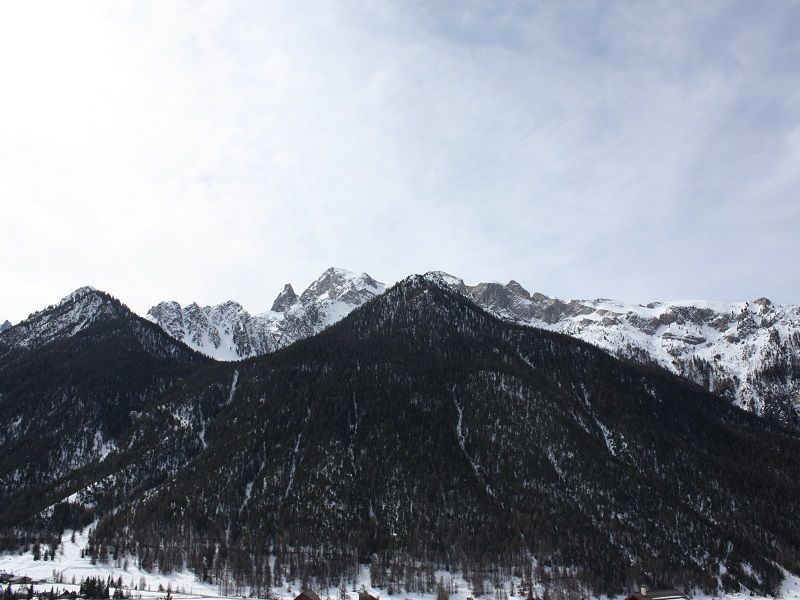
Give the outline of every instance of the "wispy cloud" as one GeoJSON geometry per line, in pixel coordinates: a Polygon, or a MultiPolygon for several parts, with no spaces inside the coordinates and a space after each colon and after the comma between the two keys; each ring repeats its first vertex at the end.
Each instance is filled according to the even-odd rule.
{"type": "Polygon", "coordinates": [[[0,204],[0,268],[5,288],[0,317],[17,318],[85,282],[106,288],[142,310],[163,297],[210,302],[236,297],[254,312],[266,308],[285,280],[302,285],[332,264],[365,271],[387,281],[430,268],[447,269],[471,281],[514,278],[535,289],[562,296],[613,296],[635,301],[682,297],[748,298],[767,294],[780,301],[799,302],[799,140],[800,6],[795,2],[527,3],[353,2],[6,3],[0,10],[0,204]]]}

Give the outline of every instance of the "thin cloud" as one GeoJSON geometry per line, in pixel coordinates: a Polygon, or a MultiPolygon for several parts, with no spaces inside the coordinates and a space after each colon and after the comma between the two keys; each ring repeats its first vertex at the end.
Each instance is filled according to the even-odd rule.
{"type": "Polygon", "coordinates": [[[6,290],[0,316],[17,320],[85,282],[107,289],[141,311],[164,298],[211,303],[234,297],[255,313],[267,308],[286,280],[301,288],[331,264],[368,272],[386,282],[433,267],[449,270],[471,281],[514,278],[530,288],[565,297],[605,296],[638,301],[687,297],[746,299],[767,294],[777,301],[797,302],[800,215],[796,207],[798,141],[798,4],[785,1],[757,7],[751,3],[546,3],[531,7],[481,3],[316,3],[211,2],[69,4],[53,2],[5,5],[0,16],[0,67],[5,90],[0,99],[0,197],[3,227],[0,268],[6,290]]]}

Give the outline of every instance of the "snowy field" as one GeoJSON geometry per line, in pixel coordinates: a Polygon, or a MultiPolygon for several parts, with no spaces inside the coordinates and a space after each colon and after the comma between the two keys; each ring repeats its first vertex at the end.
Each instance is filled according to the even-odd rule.
{"type": "MultiPolygon", "coordinates": [[[[112,564],[91,564],[90,559],[81,557],[81,549],[86,546],[88,530],[83,532],[75,532],[75,542],[71,541],[72,531],[67,530],[62,537],[62,545],[56,552],[54,560],[42,560],[34,561],[32,552],[21,554],[0,554],[0,572],[8,572],[18,576],[27,576],[34,580],[44,582],[34,584],[35,592],[70,590],[78,591],[81,581],[89,577],[100,577],[105,581],[110,576],[115,581],[121,577],[123,587],[134,598],[153,599],[164,598],[168,587],[171,591],[172,598],[176,600],[187,600],[201,598],[226,598],[217,586],[198,582],[190,571],[176,572],[165,575],[140,570],[131,559],[127,569],[117,568],[112,564]],[[64,583],[57,583],[55,577],[59,574],[64,583]],[[144,589],[133,590],[134,586],[140,586],[144,589]]],[[[780,597],[786,600],[800,600],[800,577],[787,574],[780,597]]],[[[451,600],[467,600],[471,595],[469,584],[457,575],[452,575],[458,591],[450,595],[451,600]]],[[[273,589],[274,594],[281,600],[293,600],[300,591],[297,582],[294,586],[287,583],[282,587],[273,589]]],[[[741,593],[716,597],[700,595],[693,596],[697,600],[761,600],[762,597],[741,593]]],[[[363,565],[357,586],[359,590],[363,585],[372,595],[386,597],[385,590],[371,589],[368,568],[363,565]]],[[[435,594],[422,595],[398,593],[393,596],[399,600],[435,600],[435,594]]],[[[338,587],[327,590],[315,590],[323,600],[338,598],[338,587]]],[[[358,600],[358,594],[349,590],[350,600],[358,600]]],[[[494,592],[490,592],[482,597],[489,600],[495,599],[494,592]]],[[[437,580],[440,575],[447,580],[451,574],[442,572],[437,574],[437,580]]],[[[520,582],[515,580],[514,587],[520,589],[520,582]]]]}

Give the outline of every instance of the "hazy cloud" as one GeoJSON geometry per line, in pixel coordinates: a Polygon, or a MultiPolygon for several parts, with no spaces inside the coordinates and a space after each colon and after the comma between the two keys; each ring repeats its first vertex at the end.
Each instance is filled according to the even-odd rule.
{"type": "Polygon", "coordinates": [[[546,2],[193,2],[5,3],[0,10],[0,274],[4,283],[0,317],[17,320],[86,282],[108,290],[141,312],[162,298],[211,303],[233,297],[255,312],[267,309],[286,280],[301,288],[331,264],[367,272],[388,283],[412,272],[443,268],[470,281],[516,279],[529,288],[564,297],[608,296],[635,301],[684,298],[749,299],[766,294],[777,301],[799,303],[800,215],[800,5],[796,2],[546,2]]]}

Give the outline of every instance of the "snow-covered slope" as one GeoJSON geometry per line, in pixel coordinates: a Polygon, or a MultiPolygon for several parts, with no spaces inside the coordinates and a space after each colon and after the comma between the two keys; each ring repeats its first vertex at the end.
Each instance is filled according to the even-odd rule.
{"type": "Polygon", "coordinates": [[[175,301],[161,302],[148,311],[147,318],[158,324],[173,337],[183,341],[191,347],[219,360],[234,360],[269,353],[303,338],[313,335],[343,318],[355,308],[384,291],[385,286],[364,273],[356,274],[343,269],[329,268],[299,296],[288,283],[275,300],[270,310],[253,316],[236,302],[230,301],[213,306],[200,307],[196,302],[183,307],[175,301]]]}
{"type": "Polygon", "coordinates": [[[515,281],[505,284],[485,283],[469,286],[460,279],[441,272],[430,272],[426,276],[437,283],[456,289],[502,319],[561,332],[597,345],[615,355],[640,362],[656,364],[726,397],[745,409],[795,426],[800,424],[800,306],[776,305],[765,297],[750,302],[725,303],[699,301],[655,302],[645,305],[635,305],[605,299],[564,301],[538,293],[531,294],[515,281]]]}
{"type": "MultiPolygon", "coordinates": [[[[6,572],[18,576],[26,576],[39,583],[35,584],[34,591],[46,593],[52,589],[78,592],[80,583],[88,577],[101,578],[104,582],[110,577],[115,581],[122,580],[123,589],[143,598],[164,598],[164,592],[158,588],[165,589],[169,586],[174,598],[199,598],[219,595],[219,587],[198,582],[194,574],[187,572],[175,572],[168,574],[144,571],[138,566],[134,557],[127,556],[105,562],[92,560],[82,552],[88,543],[88,535],[91,528],[75,531],[68,529],[62,534],[55,556],[50,560],[35,559],[32,550],[19,553],[0,554],[0,572],[6,572]]],[[[28,585],[17,585],[15,589],[25,591],[28,585]]]]}
{"type": "MultiPolygon", "coordinates": [[[[197,600],[209,598],[232,598],[241,599],[243,590],[237,590],[228,576],[218,585],[198,581],[196,576],[186,569],[168,573],[150,572],[141,569],[135,557],[125,555],[104,563],[93,559],[82,552],[88,544],[90,528],[80,531],[66,530],[61,536],[60,543],[52,560],[35,560],[32,550],[0,554],[0,572],[29,577],[38,583],[32,584],[36,593],[71,591],[78,593],[81,581],[90,577],[116,581],[121,580],[124,592],[138,598],[158,600],[163,599],[167,588],[174,600],[197,600]]],[[[450,600],[467,600],[474,597],[471,582],[465,580],[461,571],[435,571],[435,581],[440,579],[448,585],[450,600]]],[[[373,587],[368,566],[359,565],[354,584],[346,587],[347,600],[358,600],[358,594],[351,589],[364,589],[378,598],[385,596],[387,590],[373,587]]],[[[297,595],[300,581],[287,579],[278,586],[269,584],[272,600],[293,600],[297,595]]],[[[787,572],[778,597],[784,600],[800,600],[800,577],[787,572]]],[[[754,595],[744,591],[713,596],[702,594],[695,590],[691,597],[695,600],[767,600],[768,597],[754,595]]],[[[524,581],[514,575],[495,595],[502,598],[523,597],[524,581]]],[[[321,598],[343,598],[339,587],[312,586],[321,598]]],[[[408,600],[432,600],[436,594],[405,591],[401,596],[408,600]]],[[[553,588],[536,581],[533,589],[537,597],[543,597],[546,589],[553,588]]],[[[275,556],[267,556],[271,573],[275,569],[275,556]]],[[[13,585],[13,591],[27,591],[28,585],[13,585]]],[[[599,600],[615,600],[602,595],[599,600]]],[[[621,595],[616,598],[622,600],[627,595],[621,595]]]]}
{"type": "Polygon", "coordinates": [[[75,335],[96,321],[106,316],[116,315],[120,310],[119,304],[106,294],[90,286],[84,286],[69,294],[56,304],[34,313],[17,325],[2,329],[0,342],[16,348],[33,348],[63,337],[75,335]]]}

